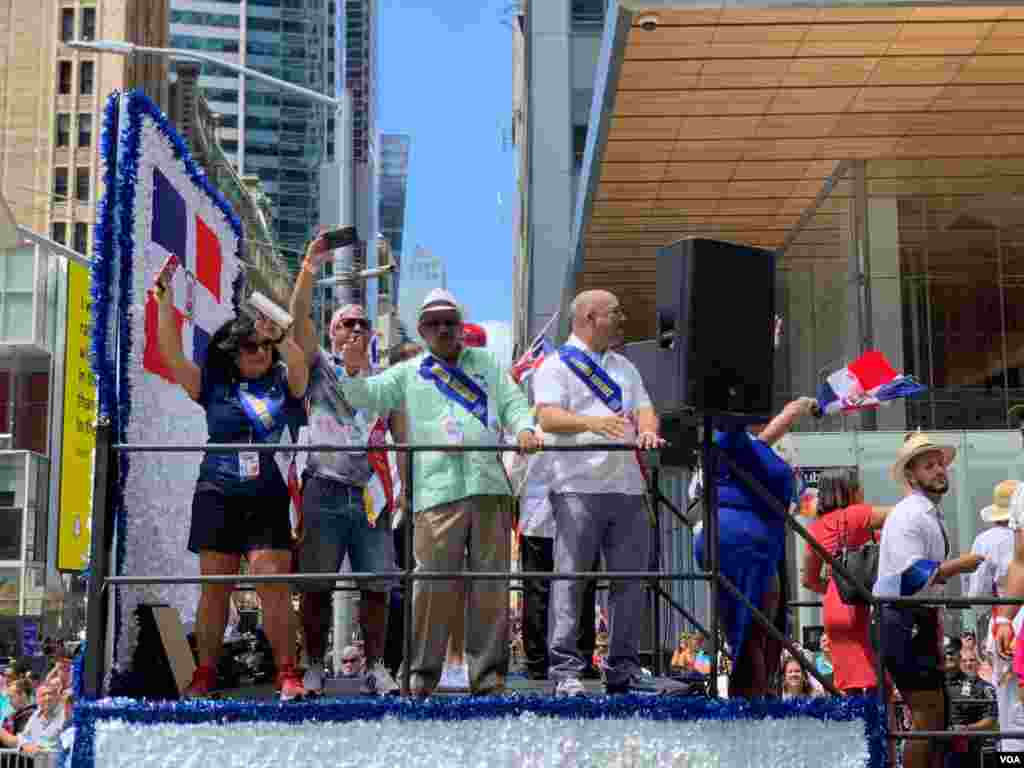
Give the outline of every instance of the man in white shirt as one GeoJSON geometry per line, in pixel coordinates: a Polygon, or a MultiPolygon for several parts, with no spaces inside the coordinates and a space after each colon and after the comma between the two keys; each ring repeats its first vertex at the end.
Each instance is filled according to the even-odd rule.
{"type": "MultiPolygon", "coordinates": [[[[878,575],[873,592],[878,597],[899,597],[941,595],[947,580],[956,575],[973,572],[984,559],[975,553],[949,559],[950,548],[939,503],[949,490],[948,467],[957,453],[954,447],[934,443],[922,432],[908,434],[891,469],[892,478],[906,487],[909,493],[890,513],[883,527],[880,545],[878,575]]],[[[922,606],[900,607],[884,605],[880,612],[881,655],[887,671],[912,710],[915,730],[941,730],[945,725],[947,705],[942,664],[943,633],[938,608],[922,606]]],[[[928,768],[932,758],[932,740],[912,739],[907,742],[904,758],[904,768],[928,768]]]]}
{"type": "MultiPolygon", "coordinates": [[[[534,381],[538,423],[557,443],[634,442],[645,451],[665,444],[658,435],[659,421],[637,369],[624,356],[609,350],[622,342],[625,315],[615,295],[605,291],[587,291],[578,295],[571,305],[573,334],[566,345],[542,364],[534,381]]],[[[650,528],[644,501],[645,483],[635,454],[629,451],[558,452],[551,456],[551,489],[556,528],[554,559],[556,574],[591,569],[598,553],[603,551],[608,572],[646,570],[649,564],[650,528]]],[[[645,591],[641,581],[612,581],[609,597],[610,643],[605,679],[607,693],[656,692],[640,675],[638,647],[645,591]]],[[[556,681],[556,695],[583,695],[581,679],[588,664],[578,648],[578,627],[584,581],[557,580],[552,587],[551,678],[556,681]]]]}

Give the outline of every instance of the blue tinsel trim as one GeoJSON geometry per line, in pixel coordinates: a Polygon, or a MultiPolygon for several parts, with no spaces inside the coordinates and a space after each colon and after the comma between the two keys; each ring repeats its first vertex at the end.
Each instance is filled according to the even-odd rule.
{"type": "Polygon", "coordinates": [[[870,756],[866,768],[882,768],[885,764],[886,722],[876,698],[855,697],[845,698],[817,698],[783,701],[775,699],[756,701],[707,699],[703,697],[653,697],[621,696],[607,697],[552,698],[546,697],[433,698],[423,702],[392,698],[332,700],[283,704],[275,702],[193,700],[157,703],[118,699],[76,705],[73,720],[76,731],[73,768],[94,768],[96,722],[117,719],[133,724],[275,722],[279,723],[371,721],[390,716],[408,720],[428,720],[447,721],[518,716],[528,711],[543,716],[577,719],[642,717],[657,720],[752,720],[808,717],[828,722],[864,721],[870,756]]]}
{"type": "MultiPolygon", "coordinates": [[[[187,146],[158,107],[141,91],[131,91],[124,100],[125,114],[118,115],[119,93],[112,94],[105,107],[101,155],[105,163],[105,192],[101,201],[95,235],[97,257],[92,268],[93,316],[95,330],[92,345],[101,414],[113,418],[115,442],[125,443],[132,406],[130,378],[127,374],[128,362],[132,359],[131,308],[134,302],[133,277],[136,246],[134,239],[135,212],[134,207],[144,118],[150,118],[160,134],[168,140],[176,158],[182,162],[188,177],[224,215],[238,240],[237,257],[241,259],[243,252],[241,223],[226,200],[212,185],[191,156],[187,146]],[[119,270],[118,339],[107,338],[111,307],[111,292],[115,267],[119,270]],[[118,343],[116,371],[108,363],[108,350],[113,343],[118,343]]],[[[114,511],[116,574],[124,575],[127,516],[123,501],[125,484],[131,467],[128,453],[120,453],[118,457],[118,479],[111,501],[114,511]]],[[[114,644],[115,658],[123,620],[120,601],[114,600],[114,644]]],[[[232,303],[236,310],[241,297],[243,281],[241,272],[233,287],[232,303]]],[[[111,688],[116,691],[117,683],[112,678],[111,688]]]]}
{"type": "Polygon", "coordinates": [[[101,160],[104,164],[103,177],[103,194],[97,206],[97,216],[94,228],[94,255],[90,267],[93,332],[91,343],[91,364],[97,383],[98,413],[100,417],[112,418],[116,408],[115,372],[108,355],[109,344],[114,343],[106,334],[111,309],[110,295],[115,256],[112,230],[116,206],[116,149],[117,141],[119,92],[113,92],[107,100],[103,114],[100,148],[101,160]]]}

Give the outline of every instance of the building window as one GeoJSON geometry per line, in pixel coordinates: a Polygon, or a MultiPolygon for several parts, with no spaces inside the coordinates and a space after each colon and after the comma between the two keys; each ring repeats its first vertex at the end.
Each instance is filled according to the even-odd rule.
{"type": "Polygon", "coordinates": [[[61,10],[60,27],[60,41],[67,42],[74,40],[75,12],[73,8],[65,8],[61,10]]]}
{"type": "Polygon", "coordinates": [[[95,40],[96,34],[96,8],[82,8],[81,39],[87,41],[91,41],[95,40]]]}
{"type": "Polygon", "coordinates": [[[62,95],[67,95],[71,94],[72,84],[72,62],[63,60],[58,62],[58,93],[62,95]]]}
{"type": "Polygon", "coordinates": [[[53,222],[51,226],[51,239],[62,245],[67,245],[67,223],[63,222],[53,222]]]}
{"type": "Polygon", "coordinates": [[[69,169],[66,167],[55,167],[54,172],[53,194],[56,203],[61,204],[67,202],[69,186],[69,169]]]}
{"type": "Polygon", "coordinates": [[[73,249],[84,255],[87,255],[88,247],[88,224],[79,222],[74,224],[74,242],[73,249]]]}
{"type": "Polygon", "coordinates": [[[84,96],[93,94],[94,86],[94,62],[90,61],[80,61],[79,86],[79,94],[84,96]]]}
{"type": "Polygon", "coordinates": [[[81,203],[88,203],[90,200],[90,168],[86,166],[81,166],[76,169],[76,176],[75,180],[76,186],[76,200],[81,203]]]}
{"type": "Polygon", "coordinates": [[[56,117],[55,138],[55,144],[57,148],[64,148],[68,147],[70,143],[71,117],[69,113],[58,113],[56,117]]]}
{"type": "Polygon", "coordinates": [[[92,144],[92,122],[93,116],[89,113],[80,113],[78,116],[78,140],[77,144],[78,148],[83,149],[91,148],[92,144]]]}

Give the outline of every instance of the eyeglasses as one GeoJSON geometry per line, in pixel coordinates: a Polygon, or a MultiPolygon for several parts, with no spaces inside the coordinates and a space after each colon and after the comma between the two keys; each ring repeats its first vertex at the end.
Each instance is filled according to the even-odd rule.
{"type": "Polygon", "coordinates": [[[360,661],[360,657],[350,657],[348,658],[343,658],[342,661],[343,664],[354,664],[360,661]]]}
{"type": "Polygon", "coordinates": [[[241,350],[250,354],[254,354],[258,352],[262,349],[270,349],[275,345],[272,339],[266,339],[259,342],[247,341],[241,342],[239,346],[241,350]]]}
{"type": "Polygon", "coordinates": [[[421,325],[428,330],[440,330],[442,329],[455,330],[461,327],[461,321],[457,320],[432,320],[422,322],[421,325]]]}
{"type": "Polygon", "coordinates": [[[342,320],[341,325],[347,329],[352,329],[358,326],[364,330],[369,330],[370,324],[368,320],[359,318],[350,318],[348,319],[342,320]]]}

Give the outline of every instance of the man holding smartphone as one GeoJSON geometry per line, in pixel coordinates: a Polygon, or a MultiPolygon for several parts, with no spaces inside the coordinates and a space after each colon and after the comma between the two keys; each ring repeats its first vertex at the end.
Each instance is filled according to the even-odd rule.
{"type": "MultiPolygon", "coordinates": [[[[361,305],[348,304],[335,311],[329,327],[331,351],[320,349],[311,316],[313,286],[320,267],[330,258],[332,249],[352,244],[355,236],[351,227],[319,236],[310,245],[291,300],[295,339],[306,354],[311,370],[307,402],[311,442],[315,444],[366,446],[379,428],[369,413],[351,407],[339,394],[339,381],[371,374],[368,350],[371,326],[361,305]],[[336,235],[350,233],[348,241],[336,235]]],[[[398,572],[389,518],[369,516],[363,495],[373,473],[367,452],[310,453],[304,476],[302,505],[304,532],[298,560],[301,573],[337,573],[348,554],[353,572],[398,572]]],[[[390,578],[361,585],[360,618],[366,661],[363,693],[396,693],[398,686],[382,662],[386,643],[390,578]]],[[[326,638],[331,616],[332,582],[299,584],[304,594],[302,610],[304,635],[310,664],[303,683],[308,691],[323,691],[326,638]]]]}

